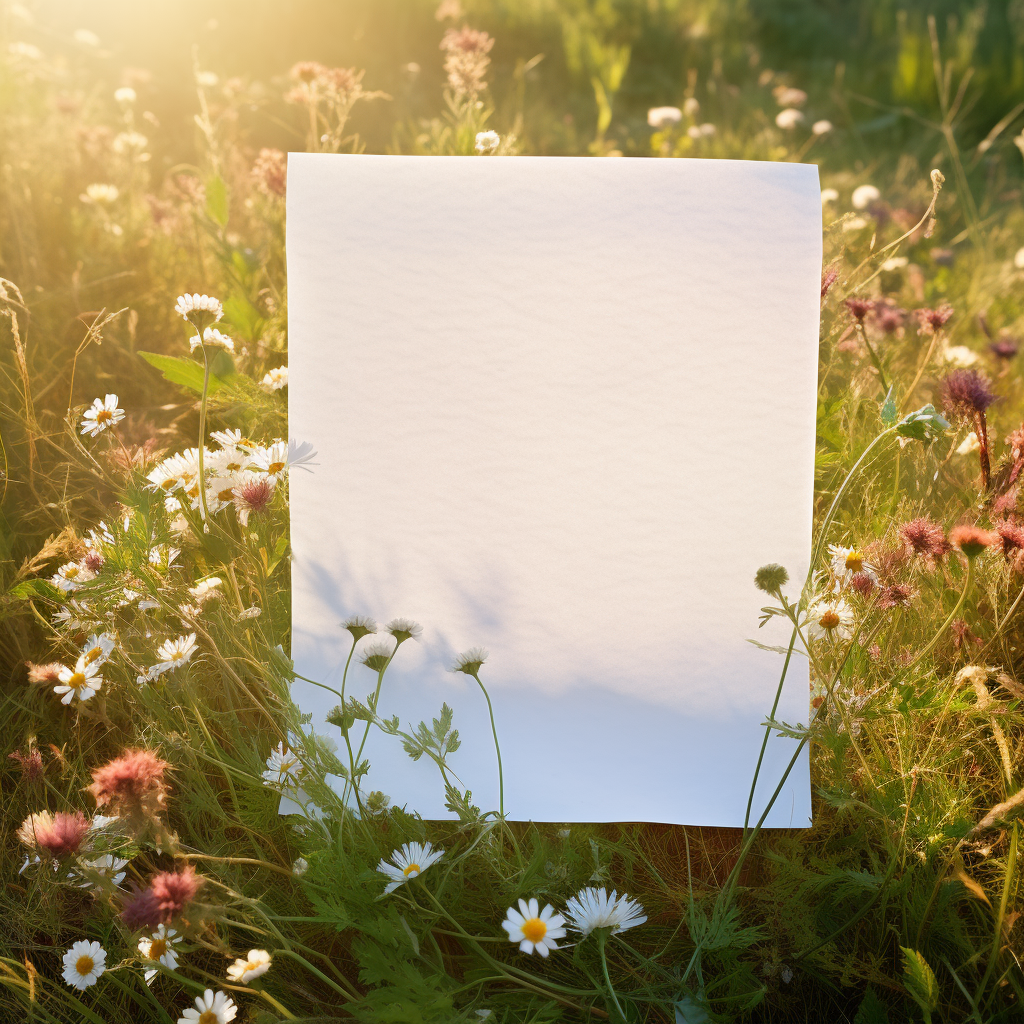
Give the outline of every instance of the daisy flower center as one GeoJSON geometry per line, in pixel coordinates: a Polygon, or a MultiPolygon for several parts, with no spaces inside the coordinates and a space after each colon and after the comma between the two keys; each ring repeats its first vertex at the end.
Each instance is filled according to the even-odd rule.
{"type": "Polygon", "coordinates": [[[213,1010],[206,1010],[199,1016],[197,1024],[220,1024],[218,1016],[213,1010]]]}
{"type": "Polygon", "coordinates": [[[152,960],[157,960],[167,952],[167,939],[156,938],[151,940],[149,955],[152,960]]]}
{"type": "Polygon", "coordinates": [[[84,660],[86,664],[90,664],[102,655],[103,651],[101,646],[96,646],[89,650],[85,655],[84,660]]]}
{"type": "Polygon", "coordinates": [[[267,473],[271,475],[278,473],[284,469],[286,464],[285,462],[274,462],[269,464],[267,473]]]}
{"type": "Polygon", "coordinates": [[[171,490],[175,485],[178,481],[178,477],[174,476],[166,479],[161,485],[162,489],[167,490],[171,490]]]}
{"type": "Polygon", "coordinates": [[[67,578],[72,579],[76,577],[79,573],[79,567],[76,565],[69,565],[64,571],[64,576],[67,578]]]}
{"type": "Polygon", "coordinates": [[[532,943],[536,944],[544,938],[548,929],[546,924],[539,918],[535,917],[527,920],[523,923],[520,929],[524,937],[532,943]]]}
{"type": "Polygon", "coordinates": [[[403,870],[404,877],[416,877],[421,871],[420,865],[413,863],[409,863],[403,870]]]}
{"type": "Polygon", "coordinates": [[[86,685],[86,678],[84,673],[76,672],[71,675],[67,685],[73,689],[78,689],[86,685]]]}
{"type": "Polygon", "coordinates": [[[846,555],[845,564],[847,569],[855,573],[859,572],[863,569],[864,563],[864,558],[863,554],[857,551],[851,551],[846,555]]]}
{"type": "Polygon", "coordinates": [[[103,423],[112,419],[112,413],[106,409],[102,409],[96,413],[95,419],[97,424],[103,423]]]}
{"type": "Polygon", "coordinates": [[[836,628],[840,623],[840,618],[837,612],[833,609],[827,609],[820,617],[819,622],[822,628],[829,630],[836,628]]]}
{"type": "Polygon", "coordinates": [[[87,955],[83,955],[77,959],[75,966],[76,972],[83,976],[89,975],[93,971],[95,964],[93,958],[87,955]]]}
{"type": "Polygon", "coordinates": [[[230,502],[233,497],[233,488],[227,488],[217,493],[218,500],[226,502],[230,502]]]}

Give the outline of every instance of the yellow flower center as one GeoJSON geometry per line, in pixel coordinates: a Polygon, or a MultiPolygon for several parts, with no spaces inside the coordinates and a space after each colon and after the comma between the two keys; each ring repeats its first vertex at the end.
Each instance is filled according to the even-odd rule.
{"type": "Polygon", "coordinates": [[[523,936],[532,943],[536,944],[542,940],[546,934],[547,930],[547,925],[539,918],[535,917],[525,921],[521,928],[523,936]]]}
{"type": "Polygon", "coordinates": [[[241,469],[241,464],[236,462],[232,462],[227,464],[226,468],[231,471],[237,471],[241,469]]]}
{"type": "Polygon", "coordinates": [[[71,676],[67,684],[71,688],[76,690],[86,686],[86,677],[84,673],[78,672],[74,672],[71,676]]]}
{"type": "Polygon", "coordinates": [[[217,1014],[212,1010],[206,1010],[199,1016],[197,1024],[220,1024],[217,1014]]]}
{"type": "Polygon", "coordinates": [[[103,423],[112,419],[113,415],[108,409],[103,409],[98,411],[95,418],[97,424],[103,423]]]}
{"type": "Polygon", "coordinates": [[[836,628],[840,623],[840,618],[837,612],[832,609],[827,609],[820,617],[819,622],[822,628],[829,630],[836,628]]]}
{"type": "Polygon", "coordinates": [[[855,551],[851,551],[846,557],[845,562],[846,568],[854,573],[858,573],[863,569],[864,563],[864,557],[862,553],[855,551]]]}
{"type": "Polygon", "coordinates": [[[84,657],[85,664],[90,664],[101,656],[103,652],[102,646],[95,646],[86,653],[84,657]]]}
{"type": "Polygon", "coordinates": [[[162,489],[167,490],[171,490],[175,485],[178,481],[178,476],[172,476],[163,481],[160,485],[162,489]]]}
{"type": "Polygon", "coordinates": [[[218,500],[225,502],[230,502],[233,498],[233,488],[229,487],[217,493],[218,500]]]}
{"type": "Polygon", "coordinates": [[[93,958],[87,955],[83,955],[77,959],[75,966],[76,971],[80,976],[85,976],[91,973],[95,966],[93,958]]]}
{"type": "Polygon", "coordinates": [[[403,869],[403,873],[407,878],[415,876],[419,874],[421,869],[419,865],[414,863],[410,863],[403,869]]]}
{"type": "Polygon", "coordinates": [[[273,462],[275,463],[270,463],[267,471],[269,475],[273,475],[283,470],[286,464],[285,462],[273,462]]]}
{"type": "Polygon", "coordinates": [[[63,572],[64,576],[69,579],[74,579],[79,574],[80,570],[77,565],[68,565],[63,572]]]}
{"type": "Polygon", "coordinates": [[[149,952],[149,958],[153,960],[157,960],[165,954],[167,950],[167,940],[162,938],[155,938],[151,940],[149,952]]]}

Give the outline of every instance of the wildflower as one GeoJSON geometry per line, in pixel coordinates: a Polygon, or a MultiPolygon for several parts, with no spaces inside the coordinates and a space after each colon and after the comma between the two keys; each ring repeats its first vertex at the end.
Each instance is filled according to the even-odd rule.
{"type": "Polygon", "coordinates": [[[862,597],[867,598],[872,592],[876,584],[876,580],[871,574],[862,571],[854,574],[849,581],[849,587],[862,597]]]}
{"type": "Polygon", "coordinates": [[[497,149],[500,144],[501,139],[497,132],[491,130],[477,133],[475,139],[475,151],[482,154],[490,153],[497,149]]]}
{"type": "Polygon", "coordinates": [[[82,584],[95,578],[95,573],[90,570],[80,563],[76,562],[68,562],[58,568],[57,573],[51,578],[51,582],[62,590],[69,592],[78,588],[82,584]]]}
{"type": "Polygon", "coordinates": [[[192,867],[187,867],[179,872],[168,871],[159,873],[151,879],[149,891],[152,895],[162,922],[167,923],[181,914],[195,898],[199,889],[206,879],[196,873],[192,867]]]}
{"type": "Polygon", "coordinates": [[[822,119],[815,122],[812,126],[811,131],[816,136],[821,136],[830,133],[833,129],[833,123],[826,119],[822,119]]]}
{"type": "Polygon", "coordinates": [[[854,208],[858,210],[863,210],[868,208],[872,204],[880,199],[881,193],[875,186],[868,184],[860,186],[853,191],[851,198],[851,202],[854,208]]]}
{"type": "Polygon", "coordinates": [[[390,863],[382,858],[376,870],[392,879],[385,888],[385,894],[390,893],[409,880],[418,876],[445,854],[443,850],[434,850],[429,842],[422,844],[415,842],[404,844],[400,849],[393,851],[390,863]]]}
{"type": "Polygon", "coordinates": [[[241,984],[245,984],[264,974],[269,970],[272,961],[270,955],[266,950],[254,949],[249,951],[246,959],[237,959],[227,970],[227,977],[231,980],[241,984]]]}
{"type": "Polygon", "coordinates": [[[395,618],[386,624],[385,629],[389,633],[395,638],[398,644],[410,639],[419,640],[422,634],[422,627],[417,623],[411,620],[403,618],[395,618]]]}
{"type": "Polygon", "coordinates": [[[293,439],[286,443],[279,439],[267,448],[257,448],[252,453],[252,468],[260,470],[276,480],[283,478],[284,474],[294,467],[300,467],[311,473],[310,467],[317,464],[311,461],[316,457],[317,452],[310,442],[299,443],[293,439]]]}
{"type": "Polygon", "coordinates": [[[485,86],[485,77],[490,60],[488,55],[494,44],[494,40],[488,33],[465,26],[460,29],[448,29],[439,46],[446,54],[444,67],[448,80],[448,86],[457,99],[475,99],[485,86]]]}
{"type": "Polygon", "coordinates": [[[114,152],[120,155],[129,155],[143,151],[148,145],[147,137],[136,131],[120,132],[110,145],[114,152]]]}
{"type": "Polygon", "coordinates": [[[262,773],[262,777],[267,785],[286,787],[297,786],[300,777],[304,771],[304,767],[295,752],[286,749],[282,740],[278,745],[276,749],[272,750],[266,762],[267,770],[262,773]]]}
{"type": "Polygon", "coordinates": [[[851,314],[855,319],[859,325],[863,325],[864,318],[870,313],[875,306],[874,300],[854,296],[846,299],[844,303],[851,314]]]}
{"type": "Polygon", "coordinates": [[[971,431],[966,436],[963,441],[956,449],[956,453],[960,455],[967,455],[972,454],[980,449],[980,444],[978,436],[975,431],[971,431]]]}
{"type": "MultiPolygon", "coordinates": [[[[178,966],[178,957],[174,946],[181,942],[181,937],[176,930],[161,923],[151,935],[140,938],[137,945],[139,952],[148,960],[159,963],[168,968],[173,969],[178,966]]],[[[154,967],[144,970],[144,979],[147,984],[151,984],[152,980],[158,973],[158,969],[154,967]]]]}
{"type": "Polygon", "coordinates": [[[259,617],[262,613],[262,609],[258,606],[251,606],[239,612],[237,618],[240,620],[247,620],[259,617]]]}
{"type": "Polygon", "coordinates": [[[969,643],[981,644],[982,640],[973,633],[965,620],[961,618],[957,618],[950,625],[954,648],[958,651],[965,645],[969,643]]]}
{"type": "Polygon", "coordinates": [[[948,304],[944,304],[935,309],[923,308],[914,311],[920,325],[920,333],[928,335],[933,334],[947,323],[953,313],[953,308],[948,304]]]}
{"type": "Polygon", "coordinates": [[[821,282],[821,298],[824,298],[838,277],[838,269],[834,266],[830,266],[823,271],[821,282]]]}
{"type": "Polygon", "coordinates": [[[209,71],[198,71],[195,76],[197,86],[204,88],[215,88],[219,82],[219,77],[216,73],[209,71]]]}
{"type": "Polygon", "coordinates": [[[596,929],[608,928],[612,934],[643,924],[647,919],[642,906],[624,893],[620,898],[614,889],[608,896],[605,888],[590,887],[583,890],[566,902],[571,927],[581,932],[584,938],[596,929]]]}
{"type": "Polygon", "coordinates": [[[114,635],[108,632],[98,634],[92,634],[87,640],[81,653],[84,664],[88,665],[94,664],[98,667],[108,660],[115,646],[114,635]]]}
{"type": "Polygon", "coordinates": [[[884,261],[881,266],[882,271],[892,272],[907,266],[909,261],[907,257],[903,256],[894,256],[884,261]]]}
{"type": "Polygon", "coordinates": [[[153,667],[160,673],[176,669],[184,665],[192,656],[197,648],[195,633],[191,633],[186,636],[180,636],[175,639],[169,639],[164,641],[157,650],[157,657],[160,661],[153,667]]]}
{"type": "Polygon", "coordinates": [[[1003,520],[994,524],[997,539],[994,544],[1001,550],[1004,557],[1008,560],[1024,549],[1024,526],[1011,520],[1003,520]]]}
{"type": "Polygon", "coordinates": [[[787,130],[791,130],[795,128],[806,120],[805,116],[800,110],[791,107],[780,111],[776,116],[775,122],[778,127],[787,130]]]}
{"type": "MultiPolygon", "coordinates": [[[[93,859],[81,861],[77,871],[85,880],[81,883],[82,887],[94,886],[94,879],[89,876],[97,876],[115,887],[120,885],[126,876],[125,870],[128,860],[118,858],[110,854],[105,854],[93,859]]],[[[89,832],[93,831],[93,827],[90,823],[89,832]]]]}
{"type": "Polygon", "coordinates": [[[856,573],[865,573],[873,578],[877,578],[877,568],[867,561],[863,552],[853,548],[836,545],[829,545],[829,552],[831,556],[831,567],[833,573],[840,584],[848,583],[850,578],[856,573]]]}
{"type": "Polygon", "coordinates": [[[961,551],[969,560],[973,560],[987,548],[999,542],[999,535],[976,526],[964,524],[956,527],[950,533],[949,538],[951,545],[961,551]]]}
{"type": "Polygon", "coordinates": [[[8,758],[18,762],[21,772],[22,782],[28,784],[34,783],[44,775],[44,766],[40,750],[35,745],[30,745],[27,753],[23,754],[19,749],[9,754],[8,758]]]}
{"type": "Polygon", "coordinates": [[[231,491],[232,499],[240,525],[247,526],[249,514],[263,512],[273,499],[277,477],[253,471],[245,471],[235,481],[231,491]]]}
{"type": "Polygon", "coordinates": [[[279,390],[287,386],[288,382],[288,366],[281,366],[270,370],[264,375],[261,381],[261,386],[264,390],[269,392],[279,390]]]}
{"type": "Polygon", "coordinates": [[[292,868],[294,876],[301,877],[308,871],[309,865],[305,858],[299,857],[294,862],[292,868]]]}
{"type": "Polygon", "coordinates": [[[895,607],[906,607],[916,595],[910,586],[897,583],[884,587],[881,591],[877,601],[877,607],[883,610],[895,607]]]}
{"type": "Polygon", "coordinates": [[[212,576],[200,581],[193,587],[189,589],[189,593],[200,605],[206,601],[219,596],[219,589],[222,585],[222,581],[220,577],[212,576]]]}
{"type": "Polygon", "coordinates": [[[921,556],[929,567],[933,569],[937,562],[941,561],[950,548],[941,526],[927,517],[918,517],[903,524],[899,530],[908,554],[921,556]]]}
{"type": "Polygon", "coordinates": [[[789,580],[789,574],[785,567],[776,563],[771,563],[758,568],[754,580],[755,587],[763,592],[773,595],[777,595],[789,580]]]}
{"type": "Polygon", "coordinates": [[[519,912],[510,906],[501,927],[508,933],[509,941],[519,944],[520,951],[529,954],[536,952],[546,958],[551,950],[558,948],[556,939],[565,937],[565,919],[555,911],[549,903],[540,911],[537,898],[532,898],[528,901],[522,899],[518,900],[519,912]]]}
{"type": "Polygon", "coordinates": [[[397,647],[392,647],[388,641],[382,640],[369,644],[362,652],[361,663],[375,671],[382,672],[388,665],[397,647]]]}
{"type": "Polygon", "coordinates": [[[107,807],[131,819],[148,818],[157,818],[165,805],[167,789],[163,774],[171,766],[154,752],[146,749],[127,749],[118,757],[92,771],[92,784],[86,789],[94,798],[98,808],[107,807]]]}
{"type": "Polygon", "coordinates": [[[134,89],[129,86],[123,86],[114,91],[114,100],[120,104],[129,105],[136,101],[137,95],[134,89]]]}
{"type": "Polygon", "coordinates": [[[838,201],[839,196],[838,191],[834,188],[829,187],[821,190],[821,202],[822,206],[838,201]]]}
{"type": "Polygon", "coordinates": [[[287,159],[286,154],[279,149],[261,148],[252,169],[251,174],[252,179],[258,188],[266,195],[272,197],[284,197],[286,193],[287,159]]]}
{"type": "Polygon", "coordinates": [[[861,230],[867,227],[868,222],[865,218],[858,216],[851,216],[843,220],[842,225],[842,230],[851,232],[861,230]]]}
{"type": "Polygon", "coordinates": [[[1007,337],[1003,337],[990,343],[989,347],[991,352],[999,359],[1008,361],[1014,359],[1017,355],[1019,350],[1017,342],[1011,338],[1007,337]]]}
{"type": "Polygon", "coordinates": [[[45,851],[55,858],[77,854],[89,829],[89,822],[81,811],[48,813],[44,811],[29,815],[22,824],[17,833],[20,840],[31,849],[45,851]]]}
{"type": "Polygon", "coordinates": [[[487,650],[481,647],[474,647],[457,656],[451,671],[464,673],[473,676],[477,675],[481,666],[485,663],[488,656],[487,650]]]}
{"type": "Polygon", "coordinates": [[[81,425],[81,434],[88,434],[94,437],[111,426],[115,425],[124,419],[125,414],[123,410],[118,407],[118,396],[114,394],[108,394],[102,399],[96,398],[84,414],[81,425]]]}
{"type": "Polygon", "coordinates": [[[81,701],[87,700],[94,696],[101,687],[103,680],[99,674],[99,666],[95,664],[87,664],[81,656],[73,669],[63,665],[58,676],[59,684],[53,687],[54,693],[63,694],[61,703],[67,705],[76,697],[81,701]]]}
{"type": "Polygon", "coordinates": [[[852,609],[844,599],[831,599],[819,598],[811,603],[807,611],[808,639],[815,640],[822,638],[835,639],[849,639],[852,635],[854,617],[852,609]]]}
{"type": "Polygon", "coordinates": [[[79,196],[81,201],[87,204],[103,205],[115,202],[119,196],[119,189],[114,184],[94,183],[87,186],[85,192],[79,196]]]}
{"type": "Polygon", "coordinates": [[[348,618],[340,623],[341,628],[348,630],[352,636],[354,641],[357,641],[366,635],[375,633],[377,630],[377,625],[373,619],[366,616],[355,615],[348,618]]]}
{"type": "Polygon", "coordinates": [[[105,969],[106,952],[98,941],[79,940],[63,956],[64,969],[61,976],[69,985],[82,991],[95,984],[105,969]]]}
{"type": "Polygon", "coordinates": [[[195,998],[196,1009],[186,1008],[176,1024],[227,1024],[234,1019],[237,1013],[237,1008],[232,999],[228,997],[221,991],[214,993],[212,989],[206,989],[203,996],[195,998]]]}
{"type": "Polygon", "coordinates": [[[975,364],[978,360],[978,354],[966,346],[959,345],[957,346],[949,346],[946,350],[943,357],[945,363],[956,368],[965,369],[975,364]]]}
{"type": "Polygon", "coordinates": [[[40,664],[25,662],[28,672],[28,681],[33,684],[42,685],[58,682],[60,673],[65,666],[58,662],[40,664]]]}
{"type": "Polygon", "coordinates": [[[781,107],[797,107],[801,106],[806,102],[808,97],[806,92],[798,88],[779,85],[772,91],[777,103],[781,107]]]}
{"type": "Polygon", "coordinates": [[[178,297],[174,309],[181,317],[187,321],[200,333],[207,327],[220,320],[223,314],[223,308],[221,302],[213,296],[186,293],[178,297]]]}
{"type": "Polygon", "coordinates": [[[222,348],[229,352],[234,352],[234,343],[233,339],[213,327],[206,327],[203,332],[202,342],[197,334],[190,338],[190,351],[194,352],[194,350],[202,345],[222,348]]]}
{"type": "Polygon", "coordinates": [[[662,129],[667,128],[679,123],[683,116],[683,111],[676,107],[670,106],[649,108],[647,115],[647,121],[649,126],[656,129],[662,129]]]}

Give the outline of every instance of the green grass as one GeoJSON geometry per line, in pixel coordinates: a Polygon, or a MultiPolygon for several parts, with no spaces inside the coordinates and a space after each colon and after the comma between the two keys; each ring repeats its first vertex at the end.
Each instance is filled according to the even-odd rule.
{"type": "MultiPolygon", "coordinates": [[[[996,358],[990,339],[1024,337],[1024,271],[1013,262],[1024,241],[1020,95],[1022,15],[1010,5],[770,2],[466,2],[468,22],[495,35],[483,106],[447,94],[433,3],[296,3],[286,29],[271,6],[222,4],[218,31],[202,37],[199,4],[157,5],[147,14],[98,11],[101,51],[71,42],[68,15],[34,28],[8,16],[0,74],[0,437],[0,719],[6,724],[0,767],[0,1018],[49,1022],[173,1021],[206,986],[233,994],[242,1020],[472,1021],[486,1008],[500,1021],[797,1021],[1014,1021],[1021,1005],[1017,796],[1022,780],[1022,562],[989,549],[972,563],[952,550],[933,568],[904,554],[900,525],[926,514],[943,528],[1015,520],[1020,453],[1006,440],[1024,417],[1019,357],[996,358]],[[849,594],[856,638],[812,642],[814,722],[775,724],[811,744],[815,827],[795,834],[649,826],[530,826],[505,822],[451,793],[456,819],[426,823],[363,791],[364,815],[349,815],[320,779],[351,771],[369,707],[343,707],[337,753],[310,739],[299,745],[306,791],[328,811],[325,819],[282,818],[262,775],[271,748],[306,731],[288,697],[287,482],[243,530],[231,509],[214,514],[208,534],[190,508],[184,533],[144,477],[163,457],[197,444],[205,374],[173,302],[184,291],[221,297],[235,353],[211,352],[207,429],[235,428],[261,445],[287,433],[284,393],[259,387],[263,374],[287,361],[282,197],[250,173],[261,147],[300,148],[335,130],[342,149],[468,154],[485,127],[500,132],[503,152],[815,160],[837,200],[825,206],[825,261],[837,274],[822,302],[814,572],[827,571],[829,543],[863,549],[881,577],[871,595],[849,594]],[[171,765],[163,842],[140,823],[112,827],[105,842],[129,862],[123,891],[81,889],[45,865],[20,870],[26,851],[14,832],[31,811],[93,810],[90,772],[130,745],[152,748],[171,765]],[[119,638],[98,696],[70,706],[26,678],[25,662],[73,661],[85,633],[53,618],[65,600],[48,581],[102,521],[112,528],[98,576],[77,593],[119,638]],[[507,907],[530,895],[559,907],[585,885],[613,886],[642,902],[649,921],[604,943],[593,936],[544,960],[519,954],[500,928],[507,907]],[[178,967],[145,985],[134,935],[118,915],[128,884],[191,863],[208,879],[182,920],[178,967]],[[283,101],[289,64],[303,57],[367,68],[361,87],[389,94],[330,112],[311,134],[307,109],[283,101]],[[992,486],[982,487],[977,453],[956,453],[973,424],[950,408],[942,387],[953,353],[989,380],[999,400],[988,410],[992,486]],[[447,856],[385,900],[377,863],[405,841],[430,841],[447,856]],[[952,305],[951,320],[932,337],[909,312],[889,334],[869,315],[865,339],[844,301],[880,298],[905,311],[952,305]],[[61,981],[61,955],[83,937],[103,942],[109,969],[82,994],[61,981]],[[198,655],[147,686],[135,682],[162,640],[196,631],[198,655]],[[775,126],[777,86],[805,89],[808,119],[834,123],[825,136],[775,126]],[[128,418],[93,440],[78,433],[83,407],[113,391],[128,418]],[[274,965],[258,981],[231,991],[225,968],[252,947],[270,950],[274,965]],[[652,132],[645,110],[693,98],[700,108],[677,128],[652,132]],[[198,616],[180,612],[196,582],[215,574],[223,583],[198,616]],[[923,440],[900,418],[931,403],[947,416],[923,440]],[[197,66],[220,76],[197,90],[184,55],[189,32],[201,37],[197,66]],[[30,781],[8,753],[36,748],[46,771],[30,781]],[[851,209],[852,190],[870,182],[882,195],[868,210],[851,209]],[[108,207],[79,199],[91,183],[117,185],[108,207]],[[181,548],[170,567],[149,558],[160,544],[181,548]],[[138,100],[119,106],[112,89],[131,81],[138,100]],[[113,141],[130,130],[147,136],[137,151],[113,141]],[[5,48],[19,39],[40,47],[42,57],[5,48]],[[714,123],[716,133],[690,138],[689,123],[714,123]],[[125,587],[155,605],[123,604],[125,587]],[[152,81],[118,67],[153,67],[152,81]]],[[[406,739],[409,750],[445,762],[445,725],[406,739]]],[[[786,615],[813,596],[794,580],[766,602],[786,615]]]]}

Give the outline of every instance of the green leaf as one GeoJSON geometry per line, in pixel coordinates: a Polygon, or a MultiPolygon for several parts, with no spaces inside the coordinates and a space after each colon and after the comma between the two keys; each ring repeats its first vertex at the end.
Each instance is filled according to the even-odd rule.
{"type": "Polygon", "coordinates": [[[686,993],[674,1003],[675,1015],[675,1024],[711,1024],[711,1019],[702,1002],[698,1001],[693,995],[686,993]]]}
{"type": "Polygon", "coordinates": [[[227,186],[223,178],[218,175],[207,180],[205,188],[206,194],[206,212],[211,218],[222,227],[226,225],[229,217],[229,206],[227,186]]]}
{"type": "Polygon", "coordinates": [[[933,405],[928,404],[904,417],[896,426],[897,433],[904,437],[920,440],[927,443],[942,434],[950,428],[949,422],[939,413],[935,409],[933,405]]]}
{"type": "Polygon", "coordinates": [[[869,985],[854,1018],[853,1024],[889,1024],[889,1018],[885,1005],[869,985]]]}
{"type": "Polygon", "coordinates": [[[891,426],[897,421],[898,411],[896,405],[892,398],[892,389],[891,386],[880,409],[880,417],[883,423],[887,427],[891,426]]]}
{"type": "MultiPolygon", "coordinates": [[[[138,354],[162,373],[166,380],[201,394],[203,389],[204,367],[194,360],[142,351],[138,354]]],[[[208,393],[213,394],[225,384],[222,379],[211,374],[208,393]]]]}
{"type": "Polygon", "coordinates": [[[243,295],[236,293],[227,298],[223,304],[223,320],[230,324],[243,339],[251,342],[255,340],[261,331],[264,321],[258,309],[243,295]]]}
{"type": "Polygon", "coordinates": [[[42,598],[56,602],[62,602],[65,596],[63,592],[48,580],[42,579],[29,579],[15,585],[8,592],[10,596],[21,599],[42,598]]]}
{"type": "Polygon", "coordinates": [[[938,1007],[939,987],[933,972],[924,957],[916,950],[900,946],[904,959],[904,984],[907,991],[921,1009],[926,1024],[930,1024],[932,1013],[938,1007]]]}

